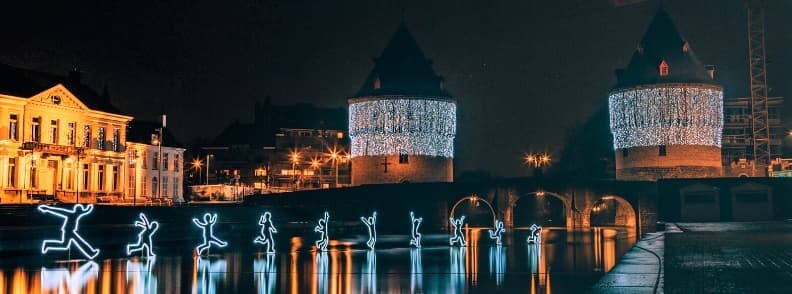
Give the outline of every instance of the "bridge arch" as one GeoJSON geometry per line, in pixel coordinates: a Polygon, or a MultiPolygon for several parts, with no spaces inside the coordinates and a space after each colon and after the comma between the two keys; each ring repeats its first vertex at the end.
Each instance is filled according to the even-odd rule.
{"type": "Polygon", "coordinates": [[[588,218],[590,225],[594,224],[593,218],[598,214],[613,214],[613,225],[621,227],[633,228],[637,228],[637,212],[629,201],[622,197],[617,195],[606,195],[599,198],[590,205],[587,206],[584,211],[584,215],[588,218]],[[607,210],[612,208],[613,204],[615,204],[617,210],[613,211],[607,210]]]}
{"type": "Polygon", "coordinates": [[[479,203],[484,203],[488,209],[488,210],[491,215],[492,219],[486,227],[491,227],[497,219],[497,214],[494,208],[490,202],[483,198],[478,196],[475,194],[471,194],[460,199],[455,202],[450,211],[449,217],[455,217],[456,211],[459,206],[467,201],[479,207],[479,203]]]}
{"type": "Polygon", "coordinates": [[[525,200],[528,197],[540,198],[549,197],[559,200],[562,204],[562,210],[566,228],[572,225],[574,223],[573,216],[574,212],[572,206],[572,202],[570,196],[548,191],[540,190],[526,193],[521,193],[510,199],[505,218],[506,218],[512,227],[518,224],[514,222],[518,219],[516,211],[518,202],[525,200]]]}

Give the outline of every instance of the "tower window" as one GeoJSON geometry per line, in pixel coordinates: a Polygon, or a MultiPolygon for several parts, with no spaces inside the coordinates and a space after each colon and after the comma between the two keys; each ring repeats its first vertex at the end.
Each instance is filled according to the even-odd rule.
{"type": "Polygon", "coordinates": [[[376,77],[373,84],[373,88],[376,89],[380,89],[381,87],[381,81],[379,77],[376,77]]]}
{"type": "Polygon", "coordinates": [[[627,148],[623,148],[622,151],[622,157],[624,158],[628,157],[629,153],[628,149],[627,148]]]}
{"type": "Polygon", "coordinates": [[[659,72],[660,76],[668,76],[669,74],[669,67],[666,61],[664,59],[659,66],[659,72]]]}
{"type": "Polygon", "coordinates": [[[409,163],[409,159],[408,154],[406,150],[400,150],[399,157],[399,164],[407,164],[409,163]]]}
{"type": "Polygon", "coordinates": [[[666,156],[667,154],[666,145],[660,145],[659,148],[659,156],[666,156]]]}

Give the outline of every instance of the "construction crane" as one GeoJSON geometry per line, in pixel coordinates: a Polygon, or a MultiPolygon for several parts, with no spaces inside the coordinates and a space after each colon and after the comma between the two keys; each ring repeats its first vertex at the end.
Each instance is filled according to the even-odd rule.
{"type": "Polygon", "coordinates": [[[754,176],[757,176],[757,167],[767,167],[772,159],[771,156],[769,116],[768,105],[768,96],[765,41],[765,30],[764,26],[765,22],[764,9],[760,1],[746,1],[748,28],[748,38],[750,81],[751,103],[751,128],[754,166],[753,170],[754,176]]]}

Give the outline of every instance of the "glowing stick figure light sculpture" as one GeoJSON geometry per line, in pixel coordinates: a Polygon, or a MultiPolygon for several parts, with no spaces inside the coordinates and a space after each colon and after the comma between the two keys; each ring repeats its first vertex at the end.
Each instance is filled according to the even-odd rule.
{"type": "Polygon", "coordinates": [[[462,229],[465,217],[464,215],[458,219],[451,217],[449,219],[453,228],[454,234],[449,241],[452,246],[456,243],[458,243],[460,247],[466,246],[466,241],[462,229]]]}
{"type": "Polygon", "coordinates": [[[145,252],[146,256],[150,258],[156,256],[153,250],[153,244],[152,237],[156,232],[158,230],[159,226],[158,222],[154,221],[149,221],[145,214],[141,213],[139,215],[139,220],[135,221],[134,225],[138,227],[142,228],[138,236],[138,241],[134,244],[128,244],[126,248],[127,252],[127,255],[131,255],[133,251],[134,252],[139,251],[145,252]]]}
{"type": "Polygon", "coordinates": [[[502,235],[505,231],[504,225],[503,221],[497,220],[495,220],[495,230],[488,230],[489,232],[490,238],[495,240],[497,246],[502,246],[502,235]]]}
{"type": "Polygon", "coordinates": [[[411,245],[416,247],[417,248],[421,248],[421,235],[419,232],[419,227],[423,219],[422,217],[418,218],[415,218],[414,214],[411,210],[410,215],[412,225],[411,234],[411,239],[409,243],[411,245]]]}
{"type": "Polygon", "coordinates": [[[376,240],[376,217],[377,213],[375,212],[374,211],[372,216],[367,218],[365,217],[361,217],[361,221],[367,226],[369,234],[369,239],[366,244],[370,249],[374,249],[375,248],[376,240]]]}
{"type": "Polygon", "coordinates": [[[528,235],[527,242],[530,244],[537,244],[541,243],[541,235],[542,227],[535,224],[532,224],[530,228],[531,231],[529,237],[528,235]]]}
{"type": "Polygon", "coordinates": [[[323,251],[327,251],[327,247],[329,243],[328,226],[329,216],[329,212],[324,212],[324,217],[319,219],[317,225],[313,231],[318,232],[321,234],[320,238],[315,243],[318,250],[323,251]]]}
{"type": "Polygon", "coordinates": [[[72,209],[68,209],[44,205],[40,205],[37,209],[43,213],[55,215],[64,219],[61,228],[61,240],[43,240],[41,251],[44,254],[51,250],[61,251],[68,250],[72,245],[78,249],[86,258],[93,259],[98,255],[100,251],[94,248],[80,236],[78,232],[79,228],[79,222],[82,217],[89,214],[93,211],[93,204],[86,205],[80,204],[75,204],[72,209]]]}
{"type": "Polygon", "coordinates": [[[193,217],[193,223],[198,227],[202,229],[203,243],[196,247],[196,251],[197,255],[201,256],[213,244],[221,248],[227,246],[226,242],[221,240],[214,236],[213,228],[216,223],[217,219],[217,214],[205,213],[203,217],[203,222],[193,217]]]}
{"type": "Polygon", "coordinates": [[[271,220],[271,212],[265,212],[260,218],[258,223],[261,227],[260,235],[255,238],[253,242],[259,244],[266,246],[266,252],[269,254],[275,254],[275,241],[273,237],[273,234],[278,232],[271,220]]]}

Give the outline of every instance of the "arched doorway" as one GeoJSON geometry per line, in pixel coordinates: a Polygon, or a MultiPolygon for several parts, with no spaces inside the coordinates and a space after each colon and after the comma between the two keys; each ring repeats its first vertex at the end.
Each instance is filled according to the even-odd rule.
{"type": "Polygon", "coordinates": [[[593,227],[612,226],[619,227],[636,228],[636,212],[632,205],[624,198],[614,195],[608,195],[600,198],[596,201],[593,204],[589,209],[590,225],[593,227]]]}
{"type": "Polygon", "coordinates": [[[458,218],[465,216],[465,224],[471,228],[488,228],[493,227],[494,222],[497,218],[497,215],[491,203],[485,199],[477,196],[478,195],[470,195],[460,199],[453,205],[449,214],[449,217],[458,218]]]}
{"type": "Polygon", "coordinates": [[[525,194],[518,198],[514,203],[512,207],[513,226],[516,228],[525,228],[529,227],[533,224],[538,224],[542,226],[554,226],[565,227],[567,223],[569,204],[566,198],[561,195],[550,192],[538,191],[525,194]]]}

